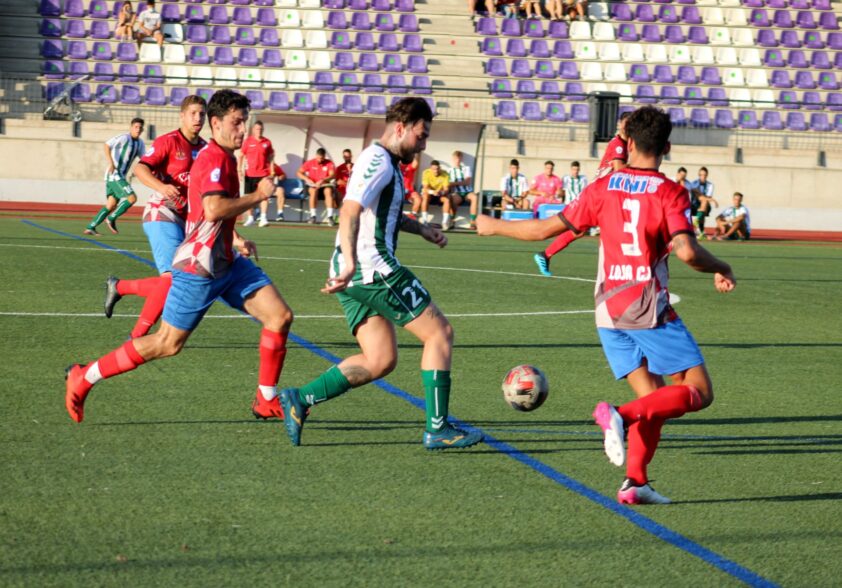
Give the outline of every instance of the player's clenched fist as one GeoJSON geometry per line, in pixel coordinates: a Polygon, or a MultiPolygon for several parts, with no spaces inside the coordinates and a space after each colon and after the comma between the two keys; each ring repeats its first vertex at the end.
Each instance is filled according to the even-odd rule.
{"type": "Polygon", "coordinates": [[[273,180],[269,177],[264,177],[259,183],[257,189],[257,193],[261,196],[263,200],[267,200],[273,195],[275,190],[275,186],[273,180]]]}

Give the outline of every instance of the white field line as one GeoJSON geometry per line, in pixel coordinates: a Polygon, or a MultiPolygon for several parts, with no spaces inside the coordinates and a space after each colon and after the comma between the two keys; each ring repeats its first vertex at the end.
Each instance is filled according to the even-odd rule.
{"type": "MultiPolygon", "coordinates": [[[[463,313],[445,314],[451,318],[481,318],[494,317],[499,318],[533,316],[552,316],[586,314],[593,314],[594,310],[569,310],[567,311],[547,311],[525,312],[493,313],[463,313]]],[[[19,317],[52,317],[75,318],[104,318],[102,313],[37,312],[24,312],[0,311],[0,316],[19,317]]],[[[294,319],[345,319],[344,315],[296,315],[294,319]]],[[[241,314],[232,314],[228,315],[206,315],[205,318],[214,319],[234,319],[251,318],[247,315],[241,314]]],[[[114,318],[137,318],[135,314],[113,314],[114,318]]]]}

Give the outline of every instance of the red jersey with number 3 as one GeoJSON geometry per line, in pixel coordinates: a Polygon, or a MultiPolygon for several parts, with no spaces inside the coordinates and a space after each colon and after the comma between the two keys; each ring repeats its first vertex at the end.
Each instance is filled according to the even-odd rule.
{"type": "Polygon", "coordinates": [[[628,158],[627,142],[620,137],[616,135],[608,144],[605,151],[596,174],[596,180],[613,171],[613,160],[620,160],[625,164],[628,158]]]}
{"type": "Polygon", "coordinates": [[[210,196],[219,196],[225,198],[238,198],[240,189],[236,159],[211,139],[205,149],[200,152],[192,168],[188,196],[188,213],[185,231],[186,237],[175,253],[173,261],[173,268],[189,273],[205,277],[217,278],[225,274],[235,259],[235,253],[232,246],[236,217],[218,221],[209,221],[204,217],[203,198],[210,196]]]}
{"type": "Polygon", "coordinates": [[[143,213],[143,222],[168,222],[183,223],[187,215],[187,201],[190,170],[199,151],[206,145],[206,141],[198,136],[196,144],[191,144],[179,129],[157,137],[141,159],[140,163],[146,165],[157,179],[166,184],[176,186],[179,191],[179,197],[172,199],[154,191],[150,196],[143,213]]]}
{"type": "Polygon", "coordinates": [[[599,264],[595,290],[596,322],[598,327],[621,329],[647,329],[669,322],[677,317],[669,303],[667,262],[673,237],[680,233],[694,233],[690,218],[690,203],[686,190],[656,170],[626,168],[598,180],[586,188],[578,199],[569,204],[559,216],[571,230],[578,232],[597,225],[600,229],[599,264]]]}

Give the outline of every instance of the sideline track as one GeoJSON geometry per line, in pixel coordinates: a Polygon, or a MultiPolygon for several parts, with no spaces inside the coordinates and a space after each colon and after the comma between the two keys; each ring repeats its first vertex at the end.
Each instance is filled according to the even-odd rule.
{"type": "MultiPolygon", "coordinates": [[[[517,461],[565,488],[625,519],[642,530],[697,558],[719,570],[750,586],[767,588],[778,587],[774,582],[678,533],[643,515],[631,508],[620,504],[561,472],[470,424],[455,417],[450,418],[460,428],[483,433],[485,443],[502,454],[517,461]]],[[[22,218],[24,224],[58,235],[90,243],[103,248],[115,250],[154,269],[154,263],[149,260],[100,242],[47,227],[22,218]]],[[[415,396],[383,380],[375,380],[372,384],[424,411],[424,400],[415,396]]],[[[338,363],[341,359],[303,338],[290,332],[289,339],[318,356],[334,364],[338,363]]]]}

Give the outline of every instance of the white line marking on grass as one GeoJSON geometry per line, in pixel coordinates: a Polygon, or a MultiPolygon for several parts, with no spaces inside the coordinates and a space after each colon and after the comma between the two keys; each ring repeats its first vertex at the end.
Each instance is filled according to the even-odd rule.
{"type": "MultiPolygon", "coordinates": [[[[446,317],[465,318],[485,318],[490,317],[499,318],[533,316],[541,316],[593,314],[594,310],[569,310],[567,311],[543,311],[496,313],[446,313],[446,317]]],[[[104,317],[103,313],[39,312],[24,312],[0,311],[0,316],[21,317],[54,317],[79,318],[104,317]]],[[[296,315],[295,319],[343,319],[345,315],[296,315]]],[[[220,319],[236,319],[251,318],[247,315],[241,314],[232,314],[228,315],[207,315],[203,318],[220,319]]],[[[114,318],[137,318],[136,314],[113,314],[114,318]]]]}
{"type": "Polygon", "coordinates": [[[30,248],[47,249],[74,250],[79,251],[99,252],[120,253],[128,252],[133,253],[149,253],[149,249],[109,249],[91,246],[87,247],[74,247],[60,246],[40,245],[16,244],[0,243],[0,246],[5,247],[14,247],[32,249],[30,248]]]}

